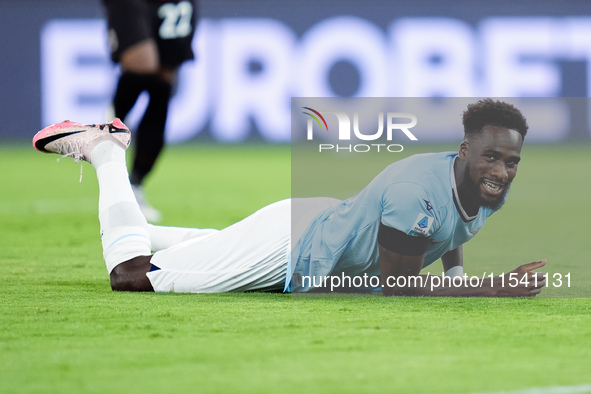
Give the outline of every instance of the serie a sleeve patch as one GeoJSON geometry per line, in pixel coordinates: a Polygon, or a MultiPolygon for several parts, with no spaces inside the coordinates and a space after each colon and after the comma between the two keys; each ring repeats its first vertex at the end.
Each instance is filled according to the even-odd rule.
{"type": "Polygon", "coordinates": [[[426,215],[422,213],[419,213],[408,235],[427,235],[434,221],[433,217],[426,215]]]}

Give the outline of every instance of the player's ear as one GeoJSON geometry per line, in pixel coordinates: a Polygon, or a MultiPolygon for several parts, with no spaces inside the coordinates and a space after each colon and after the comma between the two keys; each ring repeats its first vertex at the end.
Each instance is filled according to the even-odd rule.
{"type": "Polygon", "coordinates": [[[469,144],[467,140],[463,140],[459,147],[458,156],[460,159],[465,160],[468,154],[469,148],[469,144]]]}

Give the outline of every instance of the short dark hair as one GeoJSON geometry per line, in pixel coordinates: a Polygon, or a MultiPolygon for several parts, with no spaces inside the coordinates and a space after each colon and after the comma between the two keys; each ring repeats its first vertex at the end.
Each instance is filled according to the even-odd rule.
{"type": "Polygon", "coordinates": [[[489,98],[485,98],[469,105],[462,115],[465,136],[478,133],[487,125],[503,127],[519,132],[524,140],[528,128],[527,121],[519,109],[508,103],[500,101],[495,101],[489,98]]]}

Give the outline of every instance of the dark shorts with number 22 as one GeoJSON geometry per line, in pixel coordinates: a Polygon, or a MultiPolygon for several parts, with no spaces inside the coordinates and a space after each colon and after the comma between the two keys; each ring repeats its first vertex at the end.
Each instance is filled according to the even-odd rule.
{"type": "Polygon", "coordinates": [[[194,58],[191,44],[198,18],[197,5],[197,0],[102,0],[105,6],[109,28],[109,43],[113,61],[118,62],[122,53],[127,49],[136,44],[147,39],[154,39],[157,45],[161,66],[175,68],[185,61],[194,58]]]}

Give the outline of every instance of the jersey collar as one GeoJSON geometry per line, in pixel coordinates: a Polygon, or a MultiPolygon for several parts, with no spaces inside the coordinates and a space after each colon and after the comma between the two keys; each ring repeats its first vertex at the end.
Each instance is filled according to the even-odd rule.
{"type": "Polygon", "coordinates": [[[475,219],[478,215],[478,213],[473,216],[469,216],[465,211],[462,205],[458,195],[455,175],[455,162],[457,159],[457,155],[452,162],[451,171],[451,179],[453,195],[453,200],[457,210],[459,212],[461,219],[465,222],[469,222],[475,219]]]}

